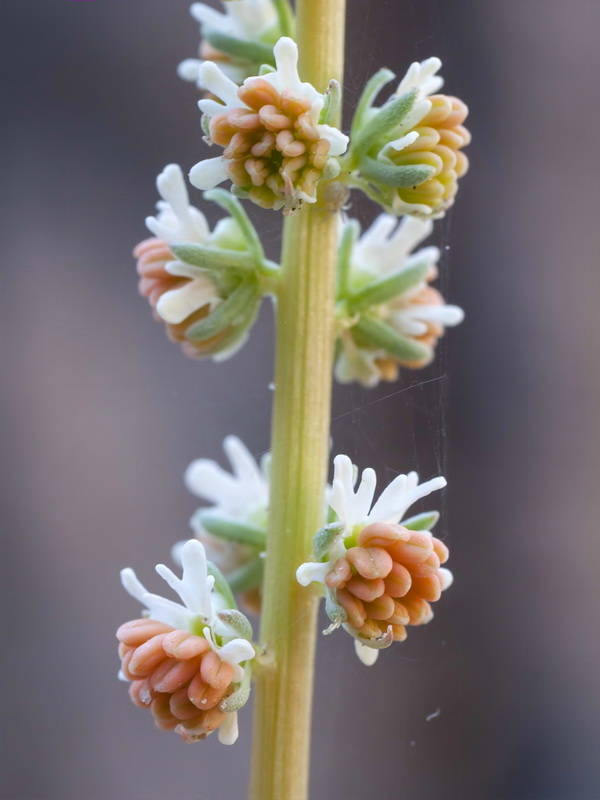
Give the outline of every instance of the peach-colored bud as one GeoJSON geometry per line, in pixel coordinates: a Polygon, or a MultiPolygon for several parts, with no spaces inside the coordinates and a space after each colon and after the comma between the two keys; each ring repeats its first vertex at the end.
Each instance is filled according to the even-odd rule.
{"type": "Polygon", "coordinates": [[[202,638],[184,630],[176,630],[167,634],[163,641],[163,648],[166,654],[176,659],[185,660],[191,659],[208,652],[210,647],[206,639],[202,638]]]}
{"type": "Polygon", "coordinates": [[[413,577],[412,584],[413,591],[418,595],[429,602],[434,602],[440,599],[442,590],[441,581],[437,574],[432,575],[424,578],[413,577]]]}
{"type": "Polygon", "coordinates": [[[121,625],[117,631],[117,637],[124,647],[136,647],[142,644],[150,638],[161,633],[167,633],[172,628],[164,623],[149,619],[137,619],[128,622],[121,625]]]}
{"type": "Polygon", "coordinates": [[[443,212],[452,205],[458,188],[458,179],[464,175],[468,168],[468,159],[459,149],[469,144],[471,136],[468,130],[462,125],[468,114],[468,107],[458,98],[442,95],[435,95],[428,98],[431,103],[431,109],[414,130],[419,135],[416,140],[391,157],[394,163],[399,166],[418,164],[432,166],[435,171],[431,178],[417,186],[397,189],[400,200],[406,203],[428,205],[434,213],[443,212]]]}
{"type": "Polygon", "coordinates": [[[443,585],[439,574],[440,564],[448,558],[448,549],[443,543],[427,532],[413,531],[397,524],[373,523],[364,528],[357,537],[358,545],[347,550],[345,558],[339,558],[325,578],[325,583],[348,616],[347,624],[363,639],[381,639],[391,626],[394,640],[403,641],[407,636],[405,625],[419,625],[427,623],[433,616],[430,604],[440,598],[443,585]]]}
{"type": "Polygon", "coordinates": [[[332,570],[327,575],[325,579],[326,585],[330,588],[340,588],[344,586],[352,576],[352,571],[349,562],[344,558],[340,558],[335,563],[332,570]]]}
{"type": "Polygon", "coordinates": [[[440,565],[439,559],[435,553],[433,553],[424,561],[409,568],[413,577],[423,578],[435,574],[439,571],[440,565]]]}
{"type": "Polygon", "coordinates": [[[362,577],[371,580],[378,578],[385,578],[390,572],[392,568],[393,562],[392,558],[386,550],[380,547],[353,547],[348,550],[346,554],[346,558],[362,577]]]}
{"type": "Polygon", "coordinates": [[[225,716],[218,706],[234,690],[232,665],[223,661],[210,647],[206,639],[183,630],[177,630],[168,625],[149,619],[127,622],[117,630],[123,674],[132,681],[129,691],[132,701],[139,707],[150,708],[158,728],[176,731],[188,742],[204,738],[221,724],[225,716]]]}
{"type": "Polygon", "coordinates": [[[428,622],[432,618],[433,614],[431,607],[428,602],[412,591],[402,599],[402,604],[406,609],[409,615],[411,625],[419,625],[428,622]]]}
{"type": "Polygon", "coordinates": [[[346,588],[353,594],[364,602],[371,602],[382,596],[385,591],[385,584],[382,578],[378,578],[369,580],[364,578],[359,575],[354,575],[345,584],[346,588]]]}
{"type": "Polygon", "coordinates": [[[211,141],[225,148],[222,155],[226,160],[225,170],[232,183],[248,194],[251,199],[262,207],[279,209],[283,207],[290,212],[296,209],[306,197],[313,199],[330,151],[330,141],[321,138],[317,128],[309,117],[310,101],[287,90],[280,93],[269,83],[261,78],[253,78],[238,89],[238,97],[249,109],[235,108],[210,118],[209,127],[211,141]]]}
{"type": "Polygon", "coordinates": [[[386,621],[395,613],[395,604],[393,599],[389,595],[383,594],[383,595],[365,605],[365,609],[369,617],[370,618],[379,621],[386,621]]]}
{"type": "Polygon", "coordinates": [[[152,238],[143,241],[134,248],[133,255],[138,259],[137,268],[140,279],[138,285],[139,293],[148,298],[156,320],[165,324],[167,334],[171,340],[180,343],[185,354],[193,358],[200,358],[210,354],[218,343],[231,332],[231,328],[226,328],[214,337],[198,342],[187,339],[186,334],[191,327],[209,314],[211,304],[204,305],[191,313],[182,322],[177,324],[164,322],[155,310],[160,299],[165,293],[185,286],[192,279],[170,274],[166,269],[166,265],[175,259],[167,244],[159,238],[152,238]]]}
{"type": "Polygon", "coordinates": [[[413,532],[408,541],[397,542],[389,547],[389,552],[393,559],[409,568],[426,561],[433,552],[432,538],[426,534],[418,532],[413,532]]]}
{"type": "Polygon", "coordinates": [[[377,522],[378,523],[372,523],[361,530],[358,536],[357,540],[359,547],[372,547],[376,546],[385,547],[397,541],[406,541],[410,538],[410,534],[408,530],[400,525],[377,522]]]}
{"type": "Polygon", "coordinates": [[[394,562],[391,571],[384,581],[386,592],[391,596],[395,598],[403,597],[407,593],[411,587],[412,581],[411,574],[405,566],[395,561],[394,562]]]}
{"type": "Polygon", "coordinates": [[[353,627],[360,628],[364,623],[367,617],[362,601],[345,589],[337,589],[337,599],[348,615],[348,621],[353,627]]]}

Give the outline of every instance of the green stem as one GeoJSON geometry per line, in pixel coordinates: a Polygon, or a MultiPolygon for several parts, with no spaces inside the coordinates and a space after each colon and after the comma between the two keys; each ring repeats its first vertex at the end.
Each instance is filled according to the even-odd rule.
{"type": "MultiPolygon", "coordinates": [[[[309,757],[318,598],[297,583],[294,572],[310,553],[312,537],[324,522],[324,494],[329,456],[331,381],[333,357],[336,255],[338,239],[338,216],[318,205],[306,207],[285,220],[281,280],[277,300],[277,344],[272,438],[271,501],[264,584],[261,640],[268,648],[274,665],[258,676],[255,697],[251,800],[306,800],[308,796],[309,757]]],[[[332,78],[342,84],[345,11],[345,0],[297,0],[297,32],[301,77],[323,92],[332,78]]]]}

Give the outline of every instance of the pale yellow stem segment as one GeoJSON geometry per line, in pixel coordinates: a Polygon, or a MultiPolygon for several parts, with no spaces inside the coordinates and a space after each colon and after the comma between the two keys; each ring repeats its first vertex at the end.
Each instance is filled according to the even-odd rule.
{"type": "MultiPolygon", "coordinates": [[[[272,445],[270,529],[268,535],[260,640],[267,645],[274,664],[260,672],[255,691],[253,753],[250,800],[308,800],[310,740],[316,630],[317,600],[311,591],[296,583],[295,571],[310,553],[313,534],[323,525],[325,487],[329,454],[331,391],[334,337],[334,295],[338,229],[337,216],[317,205],[305,207],[285,221],[282,258],[282,279],[277,302],[277,333],[272,445]]],[[[345,18],[345,0],[297,0],[297,38],[300,54],[300,75],[323,92],[332,77],[342,84],[345,18]]]]}

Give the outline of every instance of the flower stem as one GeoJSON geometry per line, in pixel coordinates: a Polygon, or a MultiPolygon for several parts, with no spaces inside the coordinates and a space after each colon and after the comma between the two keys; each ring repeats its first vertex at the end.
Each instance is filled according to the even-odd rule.
{"type": "MultiPolygon", "coordinates": [[[[272,439],[270,526],[267,539],[261,639],[267,646],[274,663],[258,676],[255,697],[253,755],[250,800],[306,800],[308,795],[310,736],[318,598],[295,582],[295,571],[311,551],[312,536],[323,525],[325,488],[329,450],[332,364],[333,360],[335,279],[338,232],[338,217],[316,203],[285,219],[281,279],[277,300],[277,342],[272,439]]],[[[297,32],[301,77],[324,91],[332,77],[342,83],[345,16],[345,0],[297,0],[297,32]]]]}

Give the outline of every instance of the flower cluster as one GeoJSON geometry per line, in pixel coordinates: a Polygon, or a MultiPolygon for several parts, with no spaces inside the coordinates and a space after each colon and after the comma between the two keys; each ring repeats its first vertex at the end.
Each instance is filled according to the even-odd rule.
{"type": "Polygon", "coordinates": [[[203,213],[191,206],[182,172],[179,166],[173,164],[166,167],[157,180],[157,187],[162,199],[158,204],[158,216],[146,218],[146,225],[154,236],[141,242],[133,252],[138,261],[139,292],[149,300],[156,318],[164,322],[170,339],[181,344],[184,352],[191,357],[211,356],[218,361],[231,356],[242,346],[255,319],[261,301],[262,291],[256,272],[264,262],[262,249],[258,254],[252,251],[256,236],[240,205],[230,196],[213,195],[215,200],[232,211],[234,215],[222,219],[211,233],[203,213]]]}
{"type": "MultiPolygon", "coordinates": [[[[246,78],[257,73],[263,64],[273,64],[272,47],[282,34],[278,16],[272,0],[224,0],[224,14],[204,3],[194,3],[190,10],[192,17],[200,24],[202,37],[199,48],[199,59],[187,59],[179,65],[178,73],[185,80],[197,82],[200,67],[204,60],[211,60],[219,63],[223,72],[236,83],[241,83],[246,78]]],[[[291,20],[291,11],[288,16],[291,20]]]]}
{"type": "Polygon", "coordinates": [[[381,380],[396,381],[400,367],[419,368],[428,365],[433,359],[437,342],[444,332],[445,327],[459,324],[465,316],[459,307],[446,304],[441,294],[429,284],[438,277],[437,262],[440,255],[438,248],[431,246],[412,252],[432,232],[432,221],[407,216],[399,224],[395,217],[383,214],[379,216],[368,230],[357,240],[358,229],[356,223],[348,223],[343,233],[339,259],[338,303],[337,312],[339,334],[335,376],[341,382],[358,381],[370,388],[381,380]]]}
{"type": "Polygon", "coordinates": [[[461,150],[470,143],[470,134],[463,125],[468,113],[466,105],[457,98],[436,93],[444,82],[437,74],[441,66],[439,58],[430,58],[420,63],[413,63],[391,98],[382,107],[374,107],[373,102],[381,88],[395,76],[386,69],[376,74],[368,85],[358,108],[353,125],[352,146],[345,167],[351,171],[350,181],[362,188],[391,213],[441,217],[452,204],[458,188],[458,180],[468,170],[468,160],[461,150]]]}
{"type": "Polygon", "coordinates": [[[209,141],[224,148],[223,156],[201,161],[192,168],[189,180],[199,189],[208,189],[229,178],[240,196],[247,197],[262,207],[294,211],[304,202],[317,202],[317,185],[322,178],[331,179],[339,173],[339,166],[335,157],[343,155],[349,139],[337,129],[320,121],[327,99],[310,84],[301,82],[297,71],[298,49],[293,40],[283,36],[273,49],[277,69],[262,76],[247,78],[240,88],[233,82],[211,61],[204,62],[199,69],[199,82],[219,100],[205,99],[199,102],[209,141]]]}
{"type": "MultiPolygon", "coordinates": [[[[232,591],[241,596],[244,607],[257,614],[260,610],[260,585],[262,580],[270,488],[268,471],[270,454],[265,454],[259,465],[239,438],[231,435],[224,439],[223,447],[232,467],[231,473],[225,471],[214,461],[207,459],[198,459],[190,464],[185,474],[185,482],[189,491],[212,505],[199,509],[192,518],[191,525],[196,537],[206,548],[209,558],[225,576],[232,591]]],[[[181,543],[174,548],[174,559],[178,561],[181,543]]]]}
{"type": "Polygon", "coordinates": [[[451,572],[440,566],[449,558],[446,546],[429,533],[439,516],[435,511],[403,521],[404,514],[413,503],[446,485],[445,479],[440,477],[419,485],[416,472],[398,476],[383,492],[376,503],[372,505],[376,484],[376,475],[372,469],[364,470],[359,488],[354,492],[356,477],[350,458],[339,454],[334,461],[335,470],[330,505],[338,518],[315,535],[312,560],[301,565],[297,571],[297,580],[304,586],[317,582],[323,584],[326,594],[326,609],[332,623],[326,634],[341,626],[354,637],[357,654],[365,664],[375,663],[379,649],[406,638],[406,626],[428,623],[433,615],[430,605],[452,581],[451,572]]]}
{"type": "Polygon", "coordinates": [[[130,697],[137,706],[150,709],[158,728],[177,731],[186,742],[203,739],[218,728],[221,743],[233,744],[238,737],[237,712],[246,702],[250,693],[251,661],[255,656],[250,623],[237,609],[222,577],[213,568],[210,576],[203,546],[197,540],[190,540],[181,549],[183,576],[181,580],[163,564],[156,567],[158,573],[180,597],[182,604],[148,592],[130,568],[121,572],[123,587],[145,607],[144,617],[126,623],[117,630],[122,679],[131,681],[130,697]]]}

